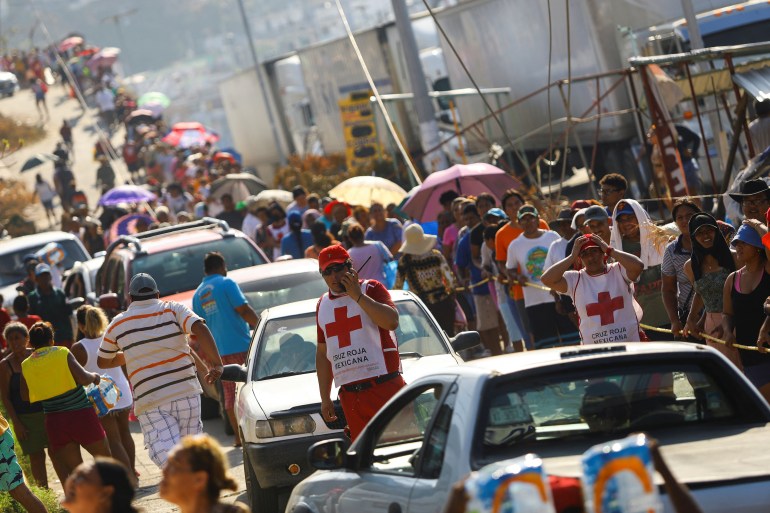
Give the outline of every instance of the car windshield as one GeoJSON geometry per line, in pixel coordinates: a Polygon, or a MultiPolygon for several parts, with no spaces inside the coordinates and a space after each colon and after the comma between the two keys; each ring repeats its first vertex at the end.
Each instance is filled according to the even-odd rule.
{"type": "MultiPolygon", "coordinates": [[[[288,375],[315,372],[315,356],[317,340],[315,311],[295,316],[268,320],[261,334],[252,380],[263,380],[288,375]]],[[[414,300],[404,300],[396,303],[399,314],[399,326],[396,332],[399,350],[403,357],[417,357],[447,354],[448,349],[435,325],[429,319],[422,308],[414,300]]]]}
{"type": "Polygon", "coordinates": [[[242,237],[226,237],[219,240],[212,241],[162,252],[139,256],[133,261],[132,276],[141,273],[147,273],[155,278],[161,297],[196,289],[204,277],[203,259],[208,252],[218,251],[223,255],[229,270],[233,270],[266,263],[257,250],[242,237]]]}
{"type": "Polygon", "coordinates": [[[759,410],[721,366],[703,360],[701,364],[691,361],[676,363],[658,360],[642,363],[626,360],[607,367],[586,367],[580,372],[566,372],[564,366],[549,373],[541,373],[536,377],[511,379],[507,376],[491,380],[479,413],[482,422],[479,430],[480,452],[475,459],[479,465],[500,459],[501,453],[537,452],[535,445],[565,439],[599,436],[618,438],[628,433],[673,427],[691,429],[717,422],[761,422],[762,415],[759,410]]]}
{"type": "MultiPolygon", "coordinates": [[[[26,276],[23,259],[25,255],[35,253],[48,243],[41,243],[41,244],[16,251],[0,255],[0,287],[8,286],[23,280],[26,276]]],[[[69,269],[78,261],[85,261],[91,259],[74,240],[61,240],[57,242],[63,247],[65,255],[63,263],[65,271],[69,269]]]]}
{"type": "Polygon", "coordinates": [[[323,278],[316,270],[307,272],[290,274],[272,277],[239,284],[248,302],[257,313],[271,307],[314,298],[318,298],[327,291],[327,286],[323,278]]]}

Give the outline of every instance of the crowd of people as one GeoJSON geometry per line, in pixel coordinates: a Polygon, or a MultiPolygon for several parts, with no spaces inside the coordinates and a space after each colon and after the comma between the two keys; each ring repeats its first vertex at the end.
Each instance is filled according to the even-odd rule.
{"type": "MultiPolygon", "coordinates": [[[[468,359],[562,346],[672,339],[704,342],[726,355],[770,401],[770,234],[770,188],[765,180],[748,180],[731,197],[741,205],[743,221],[735,227],[703,210],[699,199],[679,198],[671,207],[671,219],[654,221],[645,203],[628,197],[629,185],[623,174],[609,173],[599,181],[599,198],[576,199],[558,209],[517,190],[486,192],[471,197],[449,189],[440,196],[435,234],[401,212],[395,204],[354,205],[295,185],[291,203],[261,203],[254,195],[237,202],[231,194],[211,195],[211,184],[218,178],[243,171],[240,162],[208,141],[182,149],[161,140],[168,130],[161,116],[136,124],[126,117],[137,102],[115,83],[108,68],[93,72],[75,64],[65,75],[92,100],[108,134],[122,122],[126,136],[119,154],[102,139],[94,147],[94,183],[100,195],[126,180],[143,185],[156,194],[157,201],[92,208],[72,169],[72,127],[65,121],[60,128],[52,186],[37,174],[35,190],[52,227],[56,221],[56,198],[61,209],[60,228],[79,237],[91,255],[104,251],[113,238],[112,224],[127,214],[142,214],[132,227],[135,233],[212,216],[245,233],[271,260],[315,258],[330,290],[319,302],[317,367],[324,419],[337,420],[330,393],[333,380],[339,386],[350,438],[355,438],[380,405],[404,385],[392,335],[399,318],[386,289],[410,288],[423,302],[449,336],[467,329],[479,331],[481,344],[468,359]],[[335,375],[323,347],[334,334],[335,307],[361,313],[367,337],[351,342],[383,355],[374,374],[335,375]],[[121,157],[130,176],[119,176],[111,164],[121,157]]],[[[13,317],[0,307],[0,327],[4,356],[0,366],[0,395],[10,423],[0,416],[0,486],[31,511],[46,511],[27,487],[13,453],[12,424],[18,444],[31,459],[32,482],[47,487],[46,453],[66,491],[64,506],[70,511],[132,511],[137,475],[129,417],[136,414],[151,460],[164,469],[160,496],[187,511],[241,511],[241,506],[217,506],[221,490],[235,487],[217,442],[201,434],[199,374],[212,383],[220,378],[224,364],[244,362],[251,328],[260,321],[234,282],[227,278],[227,264],[220,253],[209,253],[202,263],[206,276],[195,294],[193,309],[161,300],[153,276],[138,274],[127,284],[132,300],[127,310],[110,321],[99,307],[83,306],[77,310],[75,331],[58,270],[31,255],[25,262],[27,274],[13,303],[13,317]],[[83,387],[99,384],[105,375],[127,392],[107,415],[98,418],[83,387]],[[194,334],[202,361],[187,343],[194,334]],[[161,342],[159,350],[146,351],[149,342],[161,342]],[[96,458],[84,464],[81,448],[96,458]]],[[[56,59],[50,50],[2,58],[0,66],[23,75],[44,110],[43,70],[56,59]]],[[[683,149],[688,187],[701,191],[695,156],[699,145],[690,137],[690,146],[683,149]]],[[[234,425],[234,384],[223,384],[224,408],[234,425]]]]}

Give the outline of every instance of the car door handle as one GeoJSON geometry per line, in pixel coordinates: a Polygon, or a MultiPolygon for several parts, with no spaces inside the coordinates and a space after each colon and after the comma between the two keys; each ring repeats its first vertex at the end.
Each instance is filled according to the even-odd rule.
{"type": "Polygon", "coordinates": [[[389,505],[388,509],[388,513],[402,513],[402,508],[400,504],[396,502],[394,502],[389,505]]]}

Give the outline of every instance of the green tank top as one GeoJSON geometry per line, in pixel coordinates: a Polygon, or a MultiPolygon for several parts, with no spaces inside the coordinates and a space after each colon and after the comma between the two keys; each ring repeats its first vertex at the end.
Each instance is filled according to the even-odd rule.
{"type": "Polygon", "coordinates": [[[78,385],[77,387],[58,396],[48,399],[42,401],[43,413],[49,413],[78,410],[93,407],[86,395],[84,387],[78,385]]]}
{"type": "Polygon", "coordinates": [[[723,309],[723,295],[724,285],[731,271],[721,268],[719,270],[709,273],[703,274],[694,284],[695,291],[700,295],[703,300],[705,308],[708,313],[722,313],[723,309]]]}

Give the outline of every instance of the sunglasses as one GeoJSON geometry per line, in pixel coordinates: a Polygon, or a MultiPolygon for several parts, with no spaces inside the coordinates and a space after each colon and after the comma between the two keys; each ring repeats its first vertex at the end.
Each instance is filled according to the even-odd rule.
{"type": "Polygon", "coordinates": [[[324,276],[329,276],[333,274],[337,273],[350,268],[349,264],[342,263],[338,264],[334,264],[329,266],[325,269],[320,272],[324,276]]]}

